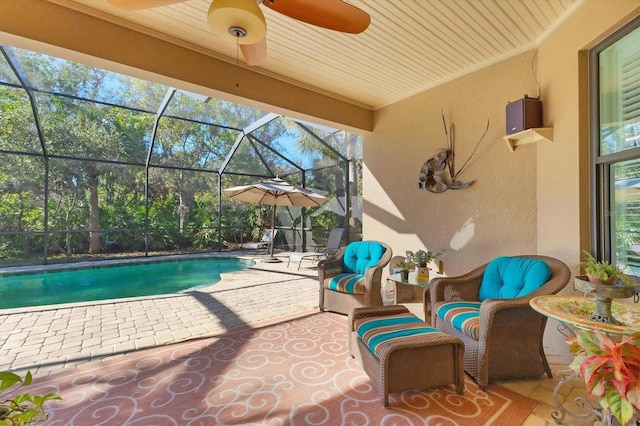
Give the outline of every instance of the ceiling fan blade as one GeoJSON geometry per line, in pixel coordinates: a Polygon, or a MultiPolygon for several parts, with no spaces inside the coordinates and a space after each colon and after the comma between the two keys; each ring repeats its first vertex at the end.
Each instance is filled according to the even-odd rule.
{"type": "Polygon", "coordinates": [[[266,60],[267,49],[266,42],[266,37],[257,43],[253,44],[240,44],[241,51],[246,63],[251,66],[256,66],[263,65],[266,60]]]}
{"type": "Polygon", "coordinates": [[[186,0],[105,0],[109,5],[115,7],[122,9],[131,10],[136,10],[159,7],[182,2],[186,0]]]}
{"type": "Polygon", "coordinates": [[[364,11],[341,0],[264,0],[263,5],[278,12],[301,21],[314,25],[333,30],[355,34],[363,32],[370,25],[370,16],[364,11]]]}

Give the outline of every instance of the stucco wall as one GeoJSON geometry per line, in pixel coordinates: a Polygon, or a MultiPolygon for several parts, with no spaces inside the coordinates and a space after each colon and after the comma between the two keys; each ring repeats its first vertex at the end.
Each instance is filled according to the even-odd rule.
{"type": "Polygon", "coordinates": [[[525,145],[512,152],[504,140],[506,104],[527,94],[536,96],[537,86],[533,70],[535,51],[531,50],[377,111],[374,117],[374,133],[365,137],[364,213],[363,224],[366,239],[380,239],[391,245],[395,254],[404,254],[405,250],[447,248],[442,258],[446,275],[463,273],[501,254],[524,254],[537,252],[536,231],[536,173],[537,145],[525,145]],[[462,182],[475,181],[468,189],[450,190],[437,194],[418,189],[418,176],[422,163],[447,145],[442,116],[443,111],[447,122],[455,125],[456,168],[460,168],[470,155],[489,121],[489,129],[478,150],[459,177],[462,182]]]}

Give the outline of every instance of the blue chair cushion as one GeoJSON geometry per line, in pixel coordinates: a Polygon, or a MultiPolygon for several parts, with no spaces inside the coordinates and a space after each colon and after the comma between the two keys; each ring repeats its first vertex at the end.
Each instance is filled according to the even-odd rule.
{"type": "Polygon", "coordinates": [[[377,264],[385,253],[385,248],[380,243],[371,241],[359,241],[357,242],[352,242],[346,247],[342,262],[342,271],[355,274],[364,274],[366,269],[377,264]]]}
{"type": "Polygon", "coordinates": [[[374,354],[378,354],[382,345],[388,342],[395,341],[414,336],[435,333],[442,333],[435,329],[430,327],[423,321],[411,313],[405,313],[379,317],[367,317],[356,320],[354,326],[358,335],[374,354]]]}
{"type": "Polygon", "coordinates": [[[437,307],[437,316],[453,326],[456,329],[462,333],[476,340],[478,340],[480,322],[479,319],[481,302],[446,302],[437,307]]]}
{"type": "Polygon", "coordinates": [[[514,257],[509,257],[503,256],[495,259],[490,262],[485,270],[479,291],[479,300],[483,301],[487,299],[494,298],[504,299],[509,298],[517,298],[528,294],[536,290],[546,283],[552,276],[551,268],[543,260],[514,257]]]}
{"type": "Polygon", "coordinates": [[[365,294],[366,287],[365,286],[365,279],[364,275],[360,274],[343,273],[333,277],[327,278],[324,283],[325,288],[342,293],[355,294],[365,294]]]}

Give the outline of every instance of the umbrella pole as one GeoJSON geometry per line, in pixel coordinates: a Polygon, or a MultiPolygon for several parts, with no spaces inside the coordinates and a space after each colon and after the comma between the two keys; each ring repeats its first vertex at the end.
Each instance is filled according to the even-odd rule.
{"type": "Polygon", "coordinates": [[[278,263],[283,261],[275,257],[274,256],[275,234],[276,209],[275,203],[272,207],[272,228],[271,239],[270,256],[263,259],[263,262],[268,263],[278,263]]]}

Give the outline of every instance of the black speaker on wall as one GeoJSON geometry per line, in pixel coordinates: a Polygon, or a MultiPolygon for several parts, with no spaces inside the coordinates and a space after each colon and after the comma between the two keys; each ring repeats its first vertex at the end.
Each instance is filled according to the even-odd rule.
{"type": "Polygon", "coordinates": [[[537,128],[542,127],[542,102],[538,99],[528,97],[526,94],[523,98],[512,102],[509,102],[506,107],[506,133],[511,134],[532,128],[537,128]]]}

